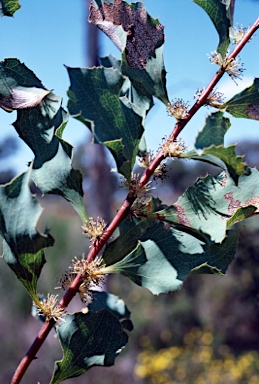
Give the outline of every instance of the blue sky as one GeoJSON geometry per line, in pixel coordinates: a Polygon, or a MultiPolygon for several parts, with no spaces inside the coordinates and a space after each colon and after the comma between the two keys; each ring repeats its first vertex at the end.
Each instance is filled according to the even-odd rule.
{"type": "MultiPolygon", "coordinates": [[[[63,105],[66,106],[67,98],[66,92],[69,86],[68,76],[64,64],[73,67],[80,67],[85,65],[86,1],[82,0],[65,1],[61,0],[46,0],[42,1],[20,0],[21,9],[15,13],[14,18],[0,18],[0,60],[9,57],[16,57],[34,71],[46,88],[53,89],[55,93],[60,94],[64,99],[63,105]]],[[[165,27],[166,40],[165,45],[165,64],[167,72],[167,82],[170,99],[181,98],[192,103],[196,90],[207,84],[217,69],[215,65],[210,65],[207,55],[217,48],[218,36],[209,18],[203,10],[190,0],[144,0],[146,7],[151,16],[159,19],[165,27]]],[[[218,87],[218,91],[223,91],[228,98],[251,84],[254,77],[259,77],[259,33],[245,48],[241,55],[241,60],[244,64],[245,71],[242,81],[238,81],[238,87],[231,79],[226,76],[222,79],[218,87]]],[[[155,105],[148,116],[146,124],[146,135],[149,148],[156,150],[160,143],[163,136],[170,134],[174,124],[174,119],[167,116],[164,106],[157,99],[155,105]]],[[[226,136],[226,145],[243,140],[247,137],[255,140],[259,135],[259,122],[245,119],[232,119],[232,126],[226,136]]],[[[247,26],[251,25],[259,15],[259,2],[254,0],[236,0],[236,8],[234,22],[247,26]]],[[[191,149],[198,131],[202,128],[206,116],[210,113],[209,109],[203,108],[188,125],[181,136],[191,149]]],[[[87,135],[87,130],[84,125],[71,118],[65,131],[64,138],[76,147],[87,135]]],[[[0,139],[10,134],[18,136],[11,124],[16,120],[16,112],[9,114],[0,109],[0,139]]],[[[20,171],[26,170],[26,163],[34,158],[31,152],[20,139],[20,149],[13,161],[20,171]]],[[[101,41],[101,57],[112,53],[119,58],[119,52],[103,34],[101,41]]]]}

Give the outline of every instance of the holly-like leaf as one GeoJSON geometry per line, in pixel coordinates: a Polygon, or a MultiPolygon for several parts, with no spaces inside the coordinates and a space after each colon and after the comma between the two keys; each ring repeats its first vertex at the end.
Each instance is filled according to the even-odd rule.
{"type": "Polygon", "coordinates": [[[195,144],[195,148],[200,149],[208,148],[212,145],[217,146],[224,145],[224,137],[226,133],[230,127],[230,120],[224,117],[222,112],[218,111],[209,115],[206,119],[205,125],[201,132],[197,136],[195,144]]]}
{"type": "Polygon", "coordinates": [[[36,228],[37,222],[41,214],[42,210],[35,197],[30,194],[29,184],[31,169],[14,179],[9,183],[0,187],[0,232],[4,239],[4,259],[28,291],[34,300],[37,300],[36,285],[45,261],[43,249],[53,245],[53,239],[48,233],[40,234],[36,228]]]}
{"type": "Polygon", "coordinates": [[[68,119],[68,115],[63,109],[61,105],[62,101],[61,97],[45,89],[41,82],[34,73],[17,59],[7,59],[0,63],[0,106],[7,110],[17,109],[17,120],[13,125],[21,138],[32,150],[35,156],[33,164],[32,175],[33,180],[43,193],[52,193],[60,195],[67,199],[77,211],[84,222],[86,217],[83,201],[82,178],[80,172],[73,169],[71,165],[72,157],[72,146],[62,140],[62,134],[68,119]]]}
{"type": "Polygon", "coordinates": [[[224,136],[230,127],[230,123],[229,119],[224,117],[222,112],[220,111],[213,113],[207,117],[205,125],[201,132],[199,133],[195,143],[197,149],[182,153],[180,157],[207,162],[220,167],[224,170],[229,173],[229,174],[237,185],[239,176],[250,172],[247,166],[243,161],[243,156],[236,156],[235,145],[232,145],[226,148],[224,146],[224,136]]]}
{"type": "Polygon", "coordinates": [[[239,176],[250,173],[250,171],[246,164],[243,161],[243,157],[241,156],[237,156],[236,153],[235,149],[235,145],[232,145],[226,148],[222,146],[217,146],[219,147],[212,146],[208,148],[204,149],[203,154],[206,155],[211,155],[216,157],[223,161],[230,176],[234,181],[237,185],[239,176]]]}
{"type": "Polygon", "coordinates": [[[169,102],[166,86],[166,71],[164,65],[163,46],[156,49],[155,57],[151,57],[147,62],[145,70],[134,68],[131,67],[125,59],[125,55],[123,52],[122,59],[122,73],[130,78],[131,82],[139,93],[146,97],[154,96],[163,102],[167,107],[169,102]]]}
{"type": "Polygon", "coordinates": [[[143,117],[143,126],[147,114],[154,104],[153,102],[153,98],[148,96],[142,95],[136,90],[129,79],[126,79],[121,89],[120,93],[120,97],[126,97],[130,102],[135,113],[143,117]]]}
{"type": "Polygon", "coordinates": [[[202,153],[198,153],[196,150],[192,150],[181,155],[182,158],[186,158],[206,162],[216,166],[220,167],[227,172],[236,184],[238,183],[238,179],[240,175],[247,174],[251,173],[246,164],[243,161],[243,156],[236,156],[235,145],[232,145],[228,147],[221,146],[215,147],[217,146],[212,146],[203,150],[202,153]]]}
{"type": "Polygon", "coordinates": [[[106,309],[103,309],[97,312],[79,313],[66,316],[65,321],[57,329],[58,336],[63,350],[63,359],[55,363],[55,367],[52,379],[50,384],[57,384],[64,380],[81,375],[94,366],[112,366],[116,357],[126,345],[128,340],[128,336],[116,316],[106,309]]]}
{"type": "Polygon", "coordinates": [[[13,16],[14,13],[21,7],[19,4],[18,0],[0,0],[0,17],[7,16],[13,16]]]}
{"type": "Polygon", "coordinates": [[[259,78],[255,78],[255,79],[252,85],[241,92],[225,103],[222,107],[226,109],[226,111],[235,117],[240,118],[247,118],[257,120],[259,120],[259,78]]]}
{"type": "Polygon", "coordinates": [[[166,229],[162,223],[156,223],[152,227],[148,228],[142,236],[136,248],[128,255],[112,266],[114,272],[118,272],[129,278],[137,284],[150,290],[153,294],[168,293],[180,289],[185,278],[196,268],[197,272],[208,272],[208,268],[204,269],[199,267],[205,263],[210,266],[209,272],[214,268],[220,273],[224,273],[234,257],[236,251],[238,231],[228,231],[227,236],[221,244],[207,243],[196,238],[186,233],[170,228],[166,229]]]}
{"type": "Polygon", "coordinates": [[[89,21],[99,27],[102,31],[106,33],[123,54],[122,73],[130,78],[131,82],[139,93],[148,97],[155,96],[167,105],[169,101],[166,88],[166,72],[164,66],[163,54],[164,34],[164,28],[157,19],[153,19],[146,11],[144,5],[140,2],[128,4],[124,1],[120,0],[113,2],[109,0],[102,0],[100,1],[92,0],[90,4],[90,10],[89,21]]]}
{"type": "Polygon", "coordinates": [[[222,112],[220,111],[214,113],[207,117],[205,125],[202,131],[198,135],[195,146],[198,150],[192,150],[181,154],[181,157],[196,160],[207,162],[220,167],[228,173],[237,186],[239,176],[250,173],[249,169],[243,161],[243,156],[236,156],[235,144],[228,147],[224,147],[224,136],[230,126],[229,119],[224,117],[222,112]]]}
{"type": "Polygon", "coordinates": [[[61,97],[54,94],[50,93],[39,106],[39,108],[22,109],[17,112],[17,120],[13,125],[20,136],[32,150],[35,156],[33,164],[32,177],[36,185],[40,188],[43,193],[57,194],[63,196],[73,206],[80,216],[83,222],[86,218],[83,200],[82,180],[82,176],[80,172],[71,167],[73,147],[60,137],[67,122],[68,116],[61,106],[61,97]]]}
{"type": "Polygon", "coordinates": [[[40,81],[33,72],[17,59],[6,59],[0,62],[0,107],[10,112],[16,109],[35,107],[39,104],[46,95],[50,93],[50,91],[46,90],[40,81]]]}
{"type": "MultiPolygon", "coordinates": [[[[123,84],[120,93],[120,97],[126,96],[131,103],[134,110],[138,115],[142,116],[143,120],[143,125],[144,127],[145,119],[147,114],[154,104],[152,96],[147,96],[140,94],[134,87],[128,77],[123,84]]],[[[104,67],[109,68],[115,68],[121,71],[120,67],[121,65],[121,61],[117,60],[114,56],[110,55],[107,57],[101,58],[101,63],[104,67]]],[[[140,154],[145,155],[147,150],[145,138],[143,134],[139,144],[138,156],[140,154]]]]}
{"type": "Polygon", "coordinates": [[[96,291],[92,291],[92,298],[93,298],[92,302],[88,306],[88,310],[96,312],[104,308],[112,312],[116,316],[121,323],[124,330],[128,331],[132,331],[133,327],[132,323],[130,319],[130,312],[126,306],[123,300],[114,295],[109,293],[96,291]]]}
{"type": "Polygon", "coordinates": [[[69,98],[68,106],[70,114],[85,124],[92,131],[93,137],[95,143],[102,143],[108,147],[115,159],[119,172],[129,180],[136,156],[141,138],[144,130],[142,124],[144,117],[136,113],[136,108],[127,97],[120,95],[121,88],[125,80],[117,69],[100,67],[91,69],[68,68],[71,84],[68,92],[69,98]]]}
{"type": "Polygon", "coordinates": [[[219,37],[219,43],[217,48],[217,52],[221,54],[222,58],[224,58],[230,43],[229,33],[229,29],[233,24],[233,18],[234,6],[235,0],[230,0],[225,4],[219,0],[192,0],[197,4],[203,8],[210,18],[214,25],[218,33],[219,37]]]}
{"type": "MultiPolygon", "coordinates": [[[[177,223],[189,228],[199,231],[204,237],[208,236],[211,242],[220,243],[225,237],[227,228],[228,228],[237,222],[249,217],[258,212],[259,204],[259,172],[255,169],[250,169],[250,173],[241,175],[238,179],[237,185],[227,173],[223,173],[215,177],[209,175],[204,178],[199,178],[193,186],[188,188],[175,204],[153,214],[153,217],[171,224],[177,223]],[[241,211],[237,211],[242,208],[246,208],[241,211]]],[[[193,236],[199,237],[193,233],[193,236]]],[[[147,217],[151,218],[151,214],[147,217]]]]}

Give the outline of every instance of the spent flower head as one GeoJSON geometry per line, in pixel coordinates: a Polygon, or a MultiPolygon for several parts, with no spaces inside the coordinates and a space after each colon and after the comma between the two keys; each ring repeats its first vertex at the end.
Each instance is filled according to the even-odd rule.
{"type": "Polygon", "coordinates": [[[236,26],[238,27],[232,26],[229,29],[229,36],[233,44],[236,44],[240,42],[238,41],[241,41],[245,34],[247,30],[247,28],[243,28],[242,26],[236,26]]]}
{"type": "Polygon", "coordinates": [[[209,59],[212,64],[216,64],[223,68],[226,72],[231,78],[235,82],[236,79],[241,79],[244,69],[242,68],[244,64],[240,62],[240,58],[239,57],[233,58],[229,58],[227,53],[226,57],[223,59],[220,53],[219,53],[215,51],[208,55],[209,59]]]}
{"type": "Polygon", "coordinates": [[[173,116],[177,119],[175,120],[181,120],[185,118],[188,112],[189,104],[190,106],[189,102],[185,102],[181,99],[177,98],[173,100],[169,103],[167,109],[168,115],[173,116]]]}
{"type": "Polygon", "coordinates": [[[56,321],[57,322],[58,320],[65,321],[64,318],[65,313],[64,308],[57,306],[57,299],[58,295],[49,294],[48,293],[47,298],[40,300],[41,307],[38,307],[37,311],[39,316],[45,316],[47,321],[49,321],[52,319],[56,321]]]}
{"type": "Polygon", "coordinates": [[[173,140],[169,138],[170,139],[164,139],[164,141],[161,146],[161,149],[164,154],[164,156],[169,157],[180,157],[180,156],[186,149],[187,148],[184,143],[180,138],[177,140],[173,140]]]}
{"type": "Polygon", "coordinates": [[[133,174],[130,180],[130,182],[126,181],[124,182],[125,186],[129,189],[129,194],[134,196],[138,199],[146,199],[147,197],[148,192],[153,189],[155,188],[153,187],[151,187],[151,181],[150,181],[144,185],[141,186],[140,183],[140,175],[138,174],[133,174]]]}
{"type": "Polygon", "coordinates": [[[234,80],[238,79],[241,79],[241,75],[242,77],[244,70],[243,65],[244,64],[240,62],[240,57],[236,57],[236,59],[226,59],[225,62],[225,69],[228,74],[235,83],[236,81],[234,80]]]}
{"type": "Polygon", "coordinates": [[[77,275],[77,274],[81,274],[84,280],[86,280],[90,282],[98,285],[99,279],[99,277],[103,275],[103,263],[101,256],[96,258],[92,261],[88,263],[87,259],[84,254],[83,254],[81,258],[74,257],[71,264],[70,269],[70,274],[77,275]]]}
{"type": "Polygon", "coordinates": [[[90,302],[92,297],[92,293],[89,289],[102,285],[104,282],[104,275],[107,275],[109,272],[109,267],[106,268],[101,258],[97,258],[89,263],[86,258],[84,253],[81,258],[74,257],[69,268],[71,270],[65,273],[60,280],[62,290],[67,290],[71,285],[75,279],[75,278],[79,273],[82,277],[82,281],[78,288],[78,292],[82,301],[86,303],[90,302]]]}
{"type": "Polygon", "coordinates": [[[94,244],[99,240],[107,224],[103,219],[99,217],[95,220],[91,217],[89,217],[89,220],[82,226],[83,232],[90,240],[91,243],[94,244]]]}
{"type": "MultiPolygon", "coordinates": [[[[148,168],[154,159],[155,157],[153,151],[149,151],[144,155],[146,156],[141,156],[137,161],[139,166],[143,168],[148,168]]],[[[153,173],[153,176],[154,180],[159,179],[163,180],[167,178],[167,171],[166,164],[163,162],[161,162],[157,167],[153,173]]]]}
{"type": "MultiPolygon", "coordinates": [[[[213,107],[218,107],[223,103],[225,98],[224,97],[223,93],[217,91],[217,89],[215,89],[209,94],[205,101],[204,105],[210,106],[213,107]]],[[[205,89],[205,88],[201,89],[198,89],[195,95],[194,94],[194,98],[198,100],[202,95],[205,89]]]]}
{"type": "Polygon", "coordinates": [[[69,289],[75,279],[76,275],[66,271],[58,281],[61,285],[61,288],[60,286],[55,288],[56,289],[61,289],[65,290],[69,289]]]}
{"type": "Polygon", "coordinates": [[[144,155],[139,157],[139,159],[137,161],[138,165],[143,168],[148,168],[154,159],[155,158],[154,153],[153,151],[149,151],[144,155]]]}
{"type": "Polygon", "coordinates": [[[143,201],[137,201],[139,200],[135,201],[133,205],[132,205],[130,210],[132,215],[136,217],[136,218],[140,218],[143,217],[143,213],[145,212],[146,207],[146,203],[143,201]]]}
{"type": "Polygon", "coordinates": [[[211,64],[216,64],[222,67],[223,67],[224,63],[224,59],[223,61],[221,54],[219,52],[215,51],[213,51],[209,56],[208,54],[209,61],[210,59],[211,64]]]}

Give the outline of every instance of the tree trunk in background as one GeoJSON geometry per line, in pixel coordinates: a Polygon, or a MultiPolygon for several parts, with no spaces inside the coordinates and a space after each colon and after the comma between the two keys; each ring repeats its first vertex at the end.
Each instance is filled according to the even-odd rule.
{"type": "MultiPolygon", "coordinates": [[[[88,190],[86,191],[87,199],[87,211],[89,216],[93,216],[95,218],[98,216],[102,217],[108,222],[111,218],[111,210],[113,194],[112,183],[112,179],[110,171],[110,166],[108,165],[107,152],[103,145],[93,145],[90,140],[85,144],[85,149],[88,153],[87,157],[89,162],[87,165],[89,178],[90,182],[88,186],[88,190]]],[[[100,52],[99,32],[98,28],[87,21],[89,8],[90,0],[85,0],[86,14],[85,28],[86,34],[86,43],[85,47],[86,61],[86,66],[89,67],[100,66],[99,58],[100,52]]]]}

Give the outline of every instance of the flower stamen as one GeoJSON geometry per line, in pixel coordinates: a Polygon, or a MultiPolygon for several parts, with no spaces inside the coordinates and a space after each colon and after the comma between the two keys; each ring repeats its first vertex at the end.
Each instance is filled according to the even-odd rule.
{"type": "Polygon", "coordinates": [[[169,116],[174,116],[178,121],[184,119],[186,116],[188,112],[189,104],[190,106],[189,102],[185,102],[181,99],[177,98],[173,100],[168,104],[167,111],[169,116]]]}
{"type": "Polygon", "coordinates": [[[216,64],[226,71],[226,73],[230,76],[232,80],[236,83],[236,79],[241,79],[244,69],[242,68],[244,63],[240,63],[240,59],[239,57],[233,58],[228,58],[228,55],[223,59],[220,53],[215,51],[211,53],[211,56],[209,56],[209,59],[212,64],[216,64]]]}
{"type": "Polygon", "coordinates": [[[229,29],[229,36],[232,42],[232,44],[237,44],[241,41],[245,34],[247,30],[247,28],[243,28],[242,26],[237,27],[233,26],[232,25],[229,29]]]}
{"type": "Polygon", "coordinates": [[[161,145],[161,149],[166,157],[180,157],[181,155],[186,149],[187,148],[184,143],[181,139],[177,140],[168,139],[161,145]]]}
{"type": "Polygon", "coordinates": [[[37,312],[39,316],[45,316],[46,320],[49,321],[52,319],[56,322],[60,320],[61,321],[65,321],[63,317],[64,317],[65,313],[64,308],[57,306],[57,299],[58,295],[49,294],[48,293],[47,298],[40,300],[41,307],[37,307],[37,312]]]}
{"type": "Polygon", "coordinates": [[[87,237],[89,238],[91,245],[95,245],[99,240],[104,231],[105,228],[107,224],[102,218],[99,217],[98,216],[96,221],[91,217],[89,217],[89,220],[82,226],[83,232],[86,236],[87,237]]]}
{"type": "MultiPolygon", "coordinates": [[[[224,97],[223,93],[219,92],[216,89],[210,93],[206,99],[204,103],[204,105],[205,105],[218,108],[221,104],[223,104],[225,98],[224,97]]],[[[205,88],[201,89],[198,89],[195,95],[194,94],[194,98],[198,100],[202,95],[205,90],[205,88]]]]}

